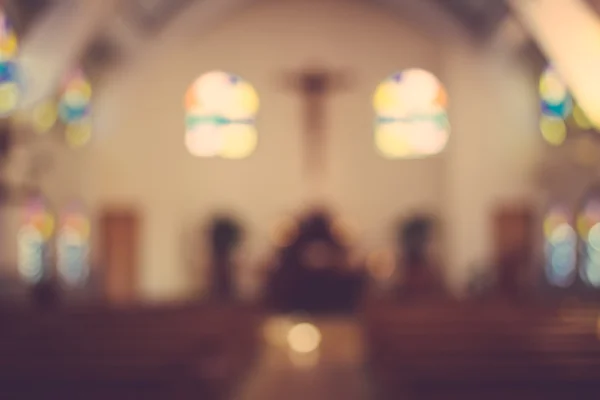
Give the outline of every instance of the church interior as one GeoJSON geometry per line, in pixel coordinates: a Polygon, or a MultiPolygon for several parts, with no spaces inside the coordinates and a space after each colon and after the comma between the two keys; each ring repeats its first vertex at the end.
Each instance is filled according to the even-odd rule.
{"type": "Polygon", "coordinates": [[[600,392],[600,77],[600,0],[7,0],[0,2],[0,399],[210,399],[218,400],[323,399],[597,399],[600,392]]]}

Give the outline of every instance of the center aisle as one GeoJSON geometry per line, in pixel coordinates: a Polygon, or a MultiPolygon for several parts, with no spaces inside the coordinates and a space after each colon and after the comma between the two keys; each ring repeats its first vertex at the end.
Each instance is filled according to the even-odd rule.
{"type": "Polygon", "coordinates": [[[232,399],[239,400],[308,400],[355,400],[372,399],[369,393],[366,377],[363,371],[362,343],[361,330],[356,320],[349,318],[325,318],[321,319],[285,317],[274,317],[267,321],[264,328],[265,343],[262,354],[246,383],[232,399]]]}

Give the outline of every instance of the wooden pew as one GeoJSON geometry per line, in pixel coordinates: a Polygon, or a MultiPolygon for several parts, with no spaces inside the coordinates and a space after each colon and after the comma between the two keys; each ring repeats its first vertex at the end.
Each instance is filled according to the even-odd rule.
{"type": "Polygon", "coordinates": [[[600,387],[600,344],[597,331],[598,313],[594,310],[560,310],[534,307],[517,307],[502,305],[454,304],[404,307],[376,304],[365,311],[364,320],[370,370],[383,398],[392,398],[463,399],[480,398],[493,399],[506,397],[555,399],[570,398],[590,398],[589,393],[597,394],[600,387]]]}
{"type": "Polygon", "coordinates": [[[36,398],[34,394],[43,392],[75,398],[75,394],[85,391],[81,398],[144,398],[157,399],[188,398],[187,395],[204,398],[222,398],[248,368],[256,352],[260,315],[253,310],[236,307],[164,307],[151,309],[139,308],[120,311],[103,308],[72,310],[48,313],[16,312],[0,314],[0,398],[36,398]]]}

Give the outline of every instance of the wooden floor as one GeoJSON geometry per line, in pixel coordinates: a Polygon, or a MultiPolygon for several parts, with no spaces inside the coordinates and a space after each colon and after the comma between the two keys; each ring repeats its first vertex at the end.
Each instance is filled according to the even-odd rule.
{"type": "Polygon", "coordinates": [[[235,400],[278,400],[282,399],[297,400],[360,400],[373,399],[369,389],[363,367],[361,330],[356,319],[343,318],[308,320],[312,324],[318,328],[322,336],[322,341],[317,351],[307,354],[294,353],[289,347],[286,337],[290,327],[307,320],[284,317],[275,317],[265,322],[265,335],[267,339],[261,356],[245,384],[233,398],[235,400]]]}

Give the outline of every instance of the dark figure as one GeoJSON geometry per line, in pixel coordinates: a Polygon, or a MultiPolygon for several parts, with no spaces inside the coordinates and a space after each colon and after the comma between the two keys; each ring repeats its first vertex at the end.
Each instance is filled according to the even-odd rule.
{"type": "Polygon", "coordinates": [[[232,259],[235,250],[242,240],[242,232],[240,227],[232,218],[226,217],[217,217],[213,222],[209,231],[211,247],[211,258],[213,277],[213,294],[218,300],[225,301],[231,301],[234,297],[234,293],[232,281],[232,277],[233,263],[232,259]]]}
{"type": "Polygon", "coordinates": [[[439,277],[434,268],[435,268],[429,249],[430,245],[433,241],[434,223],[431,218],[424,216],[418,216],[409,220],[401,226],[398,238],[402,256],[401,263],[405,273],[405,289],[407,293],[414,294],[425,295],[443,292],[442,287],[439,277]]]}
{"type": "Polygon", "coordinates": [[[289,245],[280,249],[274,271],[268,282],[267,302],[269,306],[279,312],[340,313],[353,311],[361,295],[366,279],[364,271],[352,271],[348,265],[348,251],[332,232],[329,216],[323,212],[315,212],[300,222],[299,232],[295,240],[289,245]]]}

